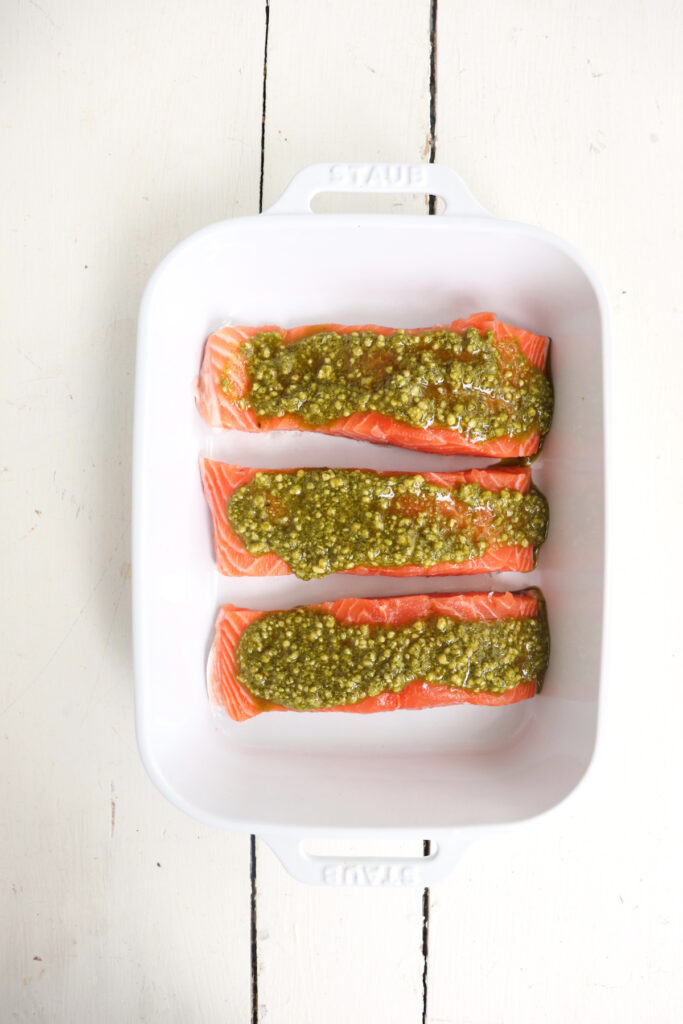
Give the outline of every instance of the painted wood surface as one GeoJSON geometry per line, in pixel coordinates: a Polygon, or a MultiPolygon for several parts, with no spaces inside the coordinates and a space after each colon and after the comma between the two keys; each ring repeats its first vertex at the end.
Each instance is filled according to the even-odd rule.
{"type": "Polygon", "coordinates": [[[678,339],[683,331],[680,294],[683,203],[679,186],[681,66],[677,56],[683,43],[683,10],[679,3],[602,2],[503,4],[487,0],[480,4],[438,3],[437,159],[458,169],[494,214],[544,226],[573,242],[598,268],[608,292],[614,323],[612,581],[618,649],[603,722],[604,746],[587,790],[563,811],[470,850],[448,884],[431,891],[428,1020],[431,1024],[579,1022],[589,1019],[675,1023],[682,1000],[683,896],[674,878],[683,853],[683,838],[671,786],[683,773],[678,717],[665,710],[679,704],[682,672],[677,585],[683,566],[680,553],[671,545],[636,560],[630,553],[647,522],[649,537],[667,538],[683,507],[681,475],[682,406],[677,394],[682,362],[678,339]],[[483,68],[479,57],[486,49],[494,58],[483,68]]]}
{"type": "MultiPolygon", "coordinates": [[[[674,538],[683,500],[681,481],[680,284],[683,207],[679,185],[682,10],[678,2],[562,0],[558,3],[455,0],[328,4],[292,0],[119,3],[30,0],[4,13],[0,108],[7,158],[2,165],[0,478],[3,496],[0,706],[2,1001],[8,1020],[65,1021],[94,1020],[479,1024],[634,1020],[670,1024],[680,1020],[683,899],[678,881],[683,844],[676,785],[683,771],[677,708],[681,675],[679,556],[675,545],[652,546],[633,564],[633,538],[674,538]],[[135,746],[130,645],[129,483],[135,318],[143,283],[165,252],[197,227],[271,204],[298,168],[317,160],[423,161],[432,157],[455,168],[493,214],[543,225],[572,241],[598,266],[615,314],[614,457],[613,582],[622,647],[611,684],[601,757],[585,793],[556,814],[472,847],[448,882],[429,891],[311,890],[292,880],[263,843],[201,827],[167,805],[145,777],[135,746]]],[[[426,212],[423,197],[321,197],[315,208],[426,212]]]]}
{"type": "MultiPolygon", "coordinates": [[[[274,202],[292,177],[302,166],[319,161],[420,162],[429,157],[430,37],[430,0],[403,0],[389,4],[354,0],[341,4],[320,3],[315,0],[275,0],[270,5],[270,26],[268,52],[264,181],[264,206],[274,202]]],[[[322,196],[314,208],[327,213],[361,209],[365,212],[425,212],[425,197],[339,196],[322,196]]]]}
{"type": "Polygon", "coordinates": [[[138,756],[134,732],[130,622],[130,451],[136,319],[142,287],[155,265],[184,236],[215,219],[255,211],[258,202],[263,33],[262,9],[240,3],[153,4],[46,2],[6,6],[2,34],[2,271],[2,528],[1,818],[0,1018],[10,1021],[248,1021],[250,1000],[249,840],[201,827],[171,808],[147,779],[138,756]]]}
{"type": "MultiPolygon", "coordinates": [[[[361,0],[343,4],[321,4],[313,0],[280,0],[270,5],[264,136],[264,207],[274,202],[300,167],[319,160],[420,162],[426,158],[429,132],[429,0],[384,4],[368,4],[361,0]]],[[[313,889],[290,879],[264,843],[257,844],[257,969],[259,1018],[281,1024],[295,1020],[312,1024],[346,1024],[349,1020],[388,1021],[398,1024],[421,1021],[423,1005],[422,891],[417,889],[368,894],[361,890],[313,889]]],[[[327,212],[363,211],[428,213],[424,196],[322,195],[313,208],[327,212]]]]}
{"type": "MultiPolygon", "coordinates": [[[[383,1021],[399,1024],[417,1024],[422,1020],[424,959],[422,938],[423,922],[422,891],[416,888],[371,890],[364,888],[311,887],[290,878],[264,842],[257,843],[257,938],[258,1020],[287,1024],[293,1020],[314,1024],[323,1020],[332,1024],[345,1024],[349,1021],[383,1021]]],[[[330,849],[330,844],[320,844],[320,852],[330,849]]]]}

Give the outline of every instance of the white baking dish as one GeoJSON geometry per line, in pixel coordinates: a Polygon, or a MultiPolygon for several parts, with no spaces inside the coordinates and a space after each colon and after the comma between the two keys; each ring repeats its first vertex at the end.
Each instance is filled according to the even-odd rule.
{"type": "Polygon", "coordinates": [[[493,219],[477,204],[454,173],[438,166],[316,165],[301,172],[268,214],[217,223],[177,246],[152,275],[140,311],[135,414],[133,537],[135,666],[138,741],[146,769],[170,801],[202,821],[266,838],[292,873],[304,880],[337,884],[428,884],[447,873],[464,847],[487,830],[544,814],[573,792],[587,771],[596,746],[603,642],[605,444],[603,387],[608,327],[606,301],[594,274],[573,248],[538,228],[493,219]],[[338,576],[306,583],[293,578],[231,580],[218,576],[213,559],[209,516],[202,494],[197,464],[199,453],[255,466],[341,465],[404,469],[457,468],[473,460],[419,454],[331,437],[285,432],[258,435],[210,431],[196,413],[191,389],[206,336],[221,324],[381,323],[398,326],[424,326],[483,310],[552,338],[552,371],[556,392],[556,419],[533,476],[550,501],[552,529],[533,574],[420,581],[338,576]],[[504,708],[459,707],[368,716],[271,714],[238,725],[211,711],[206,698],[206,658],[217,607],[225,602],[260,608],[283,607],[344,596],[541,585],[547,599],[552,639],[551,664],[542,695],[531,701],[504,708]],[[426,192],[442,196],[448,207],[442,216],[315,215],[309,210],[312,195],[325,191],[426,192]],[[320,836],[434,841],[432,857],[328,858],[307,854],[301,841],[320,836]]]}

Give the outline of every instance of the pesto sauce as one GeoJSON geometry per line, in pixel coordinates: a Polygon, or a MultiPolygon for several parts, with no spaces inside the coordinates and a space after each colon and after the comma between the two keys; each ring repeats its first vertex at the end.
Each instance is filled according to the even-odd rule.
{"type": "MultiPolygon", "coordinates": [[[[440,328],[414,335],[401,330],[385,334],[363,331],[342,334],[332,331],[312,334],[288,344],[275,332],[255,333],[241,348],[247,364],[249,389],[239,402],[263,418],[295,415],[306,426],[323,426],[356,413],[380,413],[416,428],[450,428],[473,442],[501,438],[521,438],[536,430],[544,437],[550,426],[553,407],[552,385],[543,373],[524,355],[515,337],[497,340],[492,331],[481,333],[474,327],[459,333],[440,328]]],[[[228,374],[223,377],[220,385],[227,389],[228,374]]]]}
{"type": "Polygon", "coordinates": [[[549,658],[549,638],[545,617],[474,621],[434,616],[399,626],[341,624],[332,614],[302,609],[268,613],[248,626],[239,642],[237,652],[238,680],[256,697],[299,711],[348,705],[385,692],[399,692],[414,680],[479,693],[501,694],[524,682],[536,680],[540,688],[549,658]]]}
{"type": "Polygon", "coordinates": [[[548,502],[534,487],[525,495],[513,490],[489,491],[472,482],[449,488],[427,482],[421,474],[384,475],[368,470],[328,469],[301,469],[287,472],[257,472],[251,482],[236,491],[226,506],[230,525],[252,556],[276,553],[300,579],[309,579],[361,566],[393,568],[409,565],[427,567],[444,562],[456,564],[483,556],[489,547],[516,545],[538,549],[546,537],[548,522],[548,502]]]}

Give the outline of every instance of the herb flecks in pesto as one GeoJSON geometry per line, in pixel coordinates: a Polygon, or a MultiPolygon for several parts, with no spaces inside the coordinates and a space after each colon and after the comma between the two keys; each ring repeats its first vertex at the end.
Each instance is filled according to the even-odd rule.
{"type": "Polygon", "coordinates": [[[481,557],[490,548],[516,545],[538,549],[546,537],[549,510],[545,498],[533,488],[525,495],[513,490],[489,491],[472,482],[450,488],[427,482],[421,474],[384,475],[368,470],[328,469],[301,469],[293,471],[256,473],[251,482],[235,491],[227,506],[229,524],[253,556],[274,553],[284,560],[299,578],[310,579],[360,566],[395,568],[410,565],[427,567],[442,563],[457,564],[481,557]]]}
{"type": "Polygon", "coordinates": [[[301,711],[352,704],[385,692],[399,692],[410,683],[416,681],[479,693],[501,694],[525,682],[536,680],[539,688],[548,663],[549,641],[545,618],[512,618],[489,621],[466,621],[443,616],[426,618],[401,626],[341,624],[332,614],[301,609],[285,612],[270,612],[248,626],[240,640],[237,653],[239,681],[257,698],[301,711]]]}
{"type": "Polygon", "coordinates": [[[552,387],[543,373],[524,355],[515,337],[497,340],[492,331],[482,333],[473,327],[461,333],[440,329],[413,334],[401,330],[384,334],[364,330],[345,334],[325,330],[287,344],[276,332],[255,333],[241,348],[247,367],[250,388],[239,402],[263,418],[294,415],[306,426],[323,426],[356,413],[380,413],[413,427],[451,429],[473,442],[503,438],[522,438],[536,430],[544,437],[550,426],[553,407],[552,387]]]}

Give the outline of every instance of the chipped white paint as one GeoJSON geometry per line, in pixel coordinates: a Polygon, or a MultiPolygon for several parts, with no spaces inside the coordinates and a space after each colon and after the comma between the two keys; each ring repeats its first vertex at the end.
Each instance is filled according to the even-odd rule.
{"type": "MultiPolygon", "coordinates": [[[[130,421],[135,318],[142,284],[162,255],[195,228],[226,216],[256,212],[259,199],[264,3],[206,0],[198,4],[25,0],[6,12],[0,45],[3,71],[0,107],[7,160],[0,167],[2,316],[0,435],[3,503],[0,706],[2,1005],[9,1020],[251,1021],[249,840],[200,827],[168,806],[145,778],[133,738],[128,535],[130,421]]],[[[625,643],[605,722],[605,755],[586,793],[569,809],[468,851],[451,880],[431,890],[427,1021],[471,1024],[642,1020],[670,1024],[680,1020],[683,899],[679,882],[683,845],[676,785],[683,772],[679,715],[665,713],[680,704],[679,553],[633,561],[622,556],[646,520],[660,539],[673,535],[681,494],[680,344],[681,144],[678,111],[683,33],[680,3],[662,2],[440,0],[438,26],[437,160],[456,169],[492,213],[540,224],[572,240],[596,263],[609,289],[615,318],[616,498],[627,499],[635,468],[649,483],[615,522],[614,584],[625,643]],[[639,639],[647,632],[658,640],[653,656],[639,639]],[[657,688],[657,701],[643,705],[643,687],[657,688]]],[[[388,161],[414,163],[427,158],[429,135],[429,2],[271,0],[263,203],[272,203],[298,168],[315,161],[336,161],[336,185],[343,184],[350,161],[365,161],[368,176],[388,161]]],[[[258,1019],[272,1023],[422,1022],[422,893],[391,884],[391,865],[363,879],[334,856],[327,887],[306,888],[290,878],[264,844],[257,843],[258,1019]]],[[[321,196],[314,208],[425,211],[421,197],[321,196]]]]}

